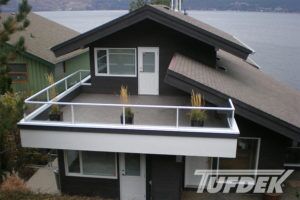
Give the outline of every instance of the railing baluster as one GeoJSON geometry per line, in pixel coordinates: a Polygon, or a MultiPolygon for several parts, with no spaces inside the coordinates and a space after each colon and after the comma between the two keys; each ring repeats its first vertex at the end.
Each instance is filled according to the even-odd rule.
{"type": "Polygon", "coordinates": [[[47,96],[47,101],[51,100],[50,99],[49,94],[49,89],[46,90],[47,96]]]}
{"type": "Polygon", "coordinates": [[[72,124],[76,123],[75,122],[75,117],[74,110],[74,106],[72,103],[71,108],[71,116],[72,124]]]}
{"type": "Polygon", "coordinates": [[[79,77],[81,83],[82,80],[82,71],[79,71],[79,77]]]}
{"type": "Polygon", "coordinates": [[[178,129],[179,125],[179,109],[177,106],[176,111],[176,126],[178,129]]]}
{"type": "Polygon", "coordinates": [[[123,125],[126,125],[125,118],[125,106],[123,106],[122,109],[123,117],[122,115],[123,121],[123,125]]]}
{"type": "Polygon", "coordinates": [[[65,80],[65,90],[67,90],[68,89],[67,80],[66,78],[65,80]]]}

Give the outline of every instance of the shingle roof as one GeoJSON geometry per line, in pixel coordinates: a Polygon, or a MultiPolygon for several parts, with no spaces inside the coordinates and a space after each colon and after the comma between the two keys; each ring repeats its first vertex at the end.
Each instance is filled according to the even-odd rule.
{"type": "MultiPolygon", "coordinates": [[[[53,64],[57,63],[83,53],[83,52],[87,50],[78,50],[60,57],[56,57],[50,49],[51,47],[71,38],[79,35],[79,33],[62,25],[58,24],[34,13],[29,13],[28,18],[30,21],[30,26],[25,30],[21,32],[18,32],[12,35],[8,43],[11,44],[15,43],[20,35],[24,36],[25,40],[26,50],[27,52],[53,64]]],[[[1,22],[7,17],[12,14],[6,13],[1,13],[1,22]]]]}
{"type": "Polygon", "coordinates": [[[171,11],[168,7],[159,5],[149,5],[158,10],[172,16],[177,18],[194,26],[208,33],[212,33],[213,34],[217,37],[223,38],[230,42],[243,47],[252,51],[253,53],[253,50],[249,49],[250,48],[235,37],[234,36],[223,31],[208,24],[194,18],[190,16],[186,15],[181,12],[176,12],[172,10],[171,11]]]}
{"type": "Polygon", "coordinates": [[[88,45],[107,36],[144,20],[149,19],[173,29],[210,45],[215,47],[217,49],[222,49],[238,56],[244,59],[246,59],[253,51],[246,45],[233,36],[207,24],[199,21],[189,16],[187,16],[180,12],[176,12],[162,6],[157,6],[147,5],[109,22],[89,31],[53,47],[52,49],[56,55],[61,55],[83,47],[88,45]]]}
{"type": "Polygon", "coordinates": [[[216,65],[221,66],[227,70],[218,69],[211,67],[205,65],[182,55],[176,54],[173,58],[169,67],[169,71],[191,80],[222,94],[239,102],[241,102],[253,108],[263,112],[289,124],[290,125],[298,128],[298,134],[300,129],[300,92],[281,83],[275,80],[247,62],[224,51],[219,51],[218,56],[220,59],[216,65]]]}

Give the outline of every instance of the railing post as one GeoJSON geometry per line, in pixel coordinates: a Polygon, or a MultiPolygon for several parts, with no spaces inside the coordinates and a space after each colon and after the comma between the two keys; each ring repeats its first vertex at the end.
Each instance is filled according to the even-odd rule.
{"type": "Polygon", "coordinates": [[[176,108],[176,128],[180,127],[179,126],[179,108],[176,108]]]}
{"type": "Polygon", "coordinates": [[[47,101],[51,100],[50,99],[49,94],[49,90],[48,88],[46,92],[47,94],[47,101]]]}
{"type": "Polygon", "coordinates": [[[82,80],[82,71],[79,71],[79,77],[81,83],[82,80]]]}
{"type": "Polygon", "coordinates": [[[76,123],[75,122],[74,108],[74,106],[72,103],[71,108],[71,116],[72,124],[76,123]]]}
{"type": "Polygon", "coordinates": [[[124,107],[123,105],[122,110],[123,116],[122,114],[123,121],[123,125],[126,125],[125,118],[125,105],[124,107]]]}
{"type": "Polygon", "coordinates": [[[67,80],[66,78],[65,80],[65,90],[67,90],[68,89],[67,80]]]}
{"type": "Polygon", "coordinates": [[[233,126],[234,118],[234,110],[232,110],[231,117],[231,128],[233,126]]]}

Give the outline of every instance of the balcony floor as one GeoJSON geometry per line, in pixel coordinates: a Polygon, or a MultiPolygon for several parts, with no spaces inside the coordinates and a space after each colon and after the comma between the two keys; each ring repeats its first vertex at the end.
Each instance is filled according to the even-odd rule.
{"type": "MultiPolygon", "coordinates": [[[[118,107],[74,106],[75,119],[75,123],[111,124],[120,124],[120,116],[123,109],[118,107]]],[[[134,115],[134,125],[172,126],[176,126],[176,109],[138,108],[132,108],[134,115]]],[[[157,105],[180,106],[189,106],[189,98],[182,96],[156,96],[146,95],[140,96],[130,96],[130,104],[145,105],[157,105]]],[[[120,104],[120,99],[118,95],[95,94],[83,93],[76,97],[71,102],[88,103],[118,104],[120,104]]],[[[225,117],[217,117],[214,111],[208,111],[207,113],[208,117],[204,124],[204,127],[220,127],[224,128],[229,127],[225,117]]],[[[190,110],[180,110],[179,115],[179,126],[190,126],[189,118],[188,114],[190,110]]],[[[64,116],[63,117],[65,122],[71,122],[71,110],[70,106],[65,106],[63,109],[64,116]]]]}

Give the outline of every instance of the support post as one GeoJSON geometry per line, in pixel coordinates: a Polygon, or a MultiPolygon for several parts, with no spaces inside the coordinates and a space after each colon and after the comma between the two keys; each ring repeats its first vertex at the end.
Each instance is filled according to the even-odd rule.
{"type": "Polygon", "coordinates": [[[75,117],[74,110],[74,106],[72,103],[71,108],[71,116],[72,124],[76,123],[75,122],[75,117]]]}

